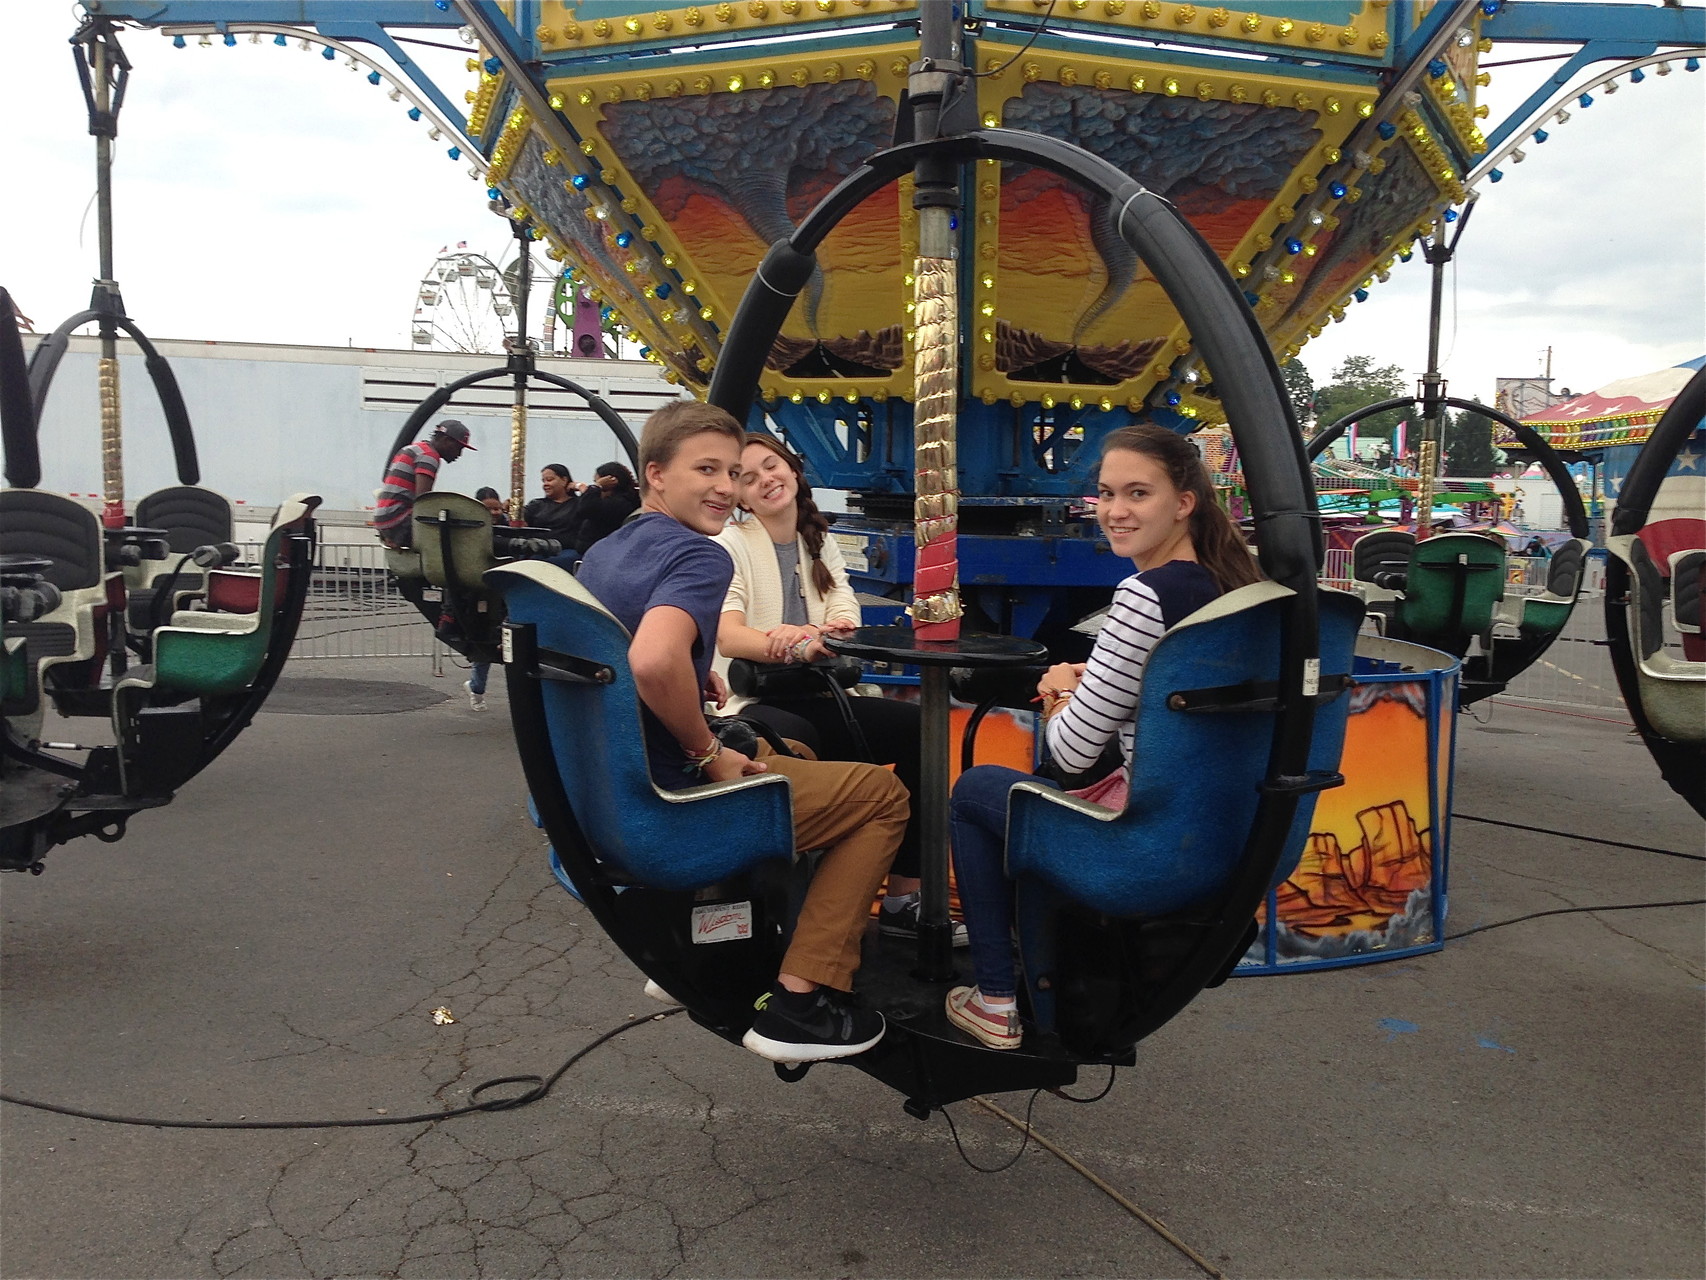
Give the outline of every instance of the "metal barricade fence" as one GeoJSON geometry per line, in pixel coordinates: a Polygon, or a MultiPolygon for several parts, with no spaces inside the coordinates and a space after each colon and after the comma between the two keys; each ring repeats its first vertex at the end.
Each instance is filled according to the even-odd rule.
{"type": "MultiPolygon", "coordinates": [[[[293,660],[340,658],[431,658],[439,647],[421,614],[398,594],[385,567],[384,548],[375,540],[358,543],[319,542],[307,599],[291,656],[293,660]]],[[[261,542],[239,542],[245,562],[254,563],[261,553],[261,542]]]]}

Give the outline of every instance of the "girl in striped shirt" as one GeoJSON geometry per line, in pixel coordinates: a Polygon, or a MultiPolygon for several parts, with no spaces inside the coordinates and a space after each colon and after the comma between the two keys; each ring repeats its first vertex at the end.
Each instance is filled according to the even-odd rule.
{"type": "MultiPolygon", "coordinates": [[[[1259,573],[1236,526],[1216,503],[1210,478],[1191,442],[1168,429],[1147,425],[1117,429],[1103,441],[1096,518],[1116,555],[1129,557],[1138,571],[1117,585],[1112,605],[1086,664],[1056,664],[1045,671],[1038,686],[1050,755],[1063,769],[1078,773],[1092,768],[1109,742],[1117,739],[1124,763],[1112,778],[1088,790],[1088,798],[1116,810],[1124,807],[1138,696],[1146,658],[1162,632],[1223,593],[1258,580],[1259,573]]],[[[1017,1048],[1023,1039],[1016,1004],[1016,972],[1010,936],[1014,908],[1012,886],[1003,871],[1008,791],[1016,781],[1047,781],[1003,766],[985,765],[964,772],[953,789],[951,804],[953,856],[977,986],[954,987],[946,998],[948,1020],[985,1045],[999,1049],[1017,1048]]]]}

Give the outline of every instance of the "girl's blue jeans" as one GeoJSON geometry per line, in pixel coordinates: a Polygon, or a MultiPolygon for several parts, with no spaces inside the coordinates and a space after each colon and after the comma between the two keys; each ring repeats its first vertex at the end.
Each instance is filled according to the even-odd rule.
{"type": "Polygon", "coordinates": [[[976,983],[982,995],[995,998],[1013,997],[1017,983],[1011,935],[1014,918],[1014,888],[1004,872],[1008,793],[1015,782],[1028,781],[1057,786],[1047,779],[999,765],[979,765],[962,773],[953,789],[950,802],[952,853],[964,921],[968,931],[971,962],[976,983]]]}
{"type": "Polygon", "coordinates": [[[483,696],[486,691],[490,663],[478,662],[472,664],[469,685],[469,689],[472,694],[483,696]]]}

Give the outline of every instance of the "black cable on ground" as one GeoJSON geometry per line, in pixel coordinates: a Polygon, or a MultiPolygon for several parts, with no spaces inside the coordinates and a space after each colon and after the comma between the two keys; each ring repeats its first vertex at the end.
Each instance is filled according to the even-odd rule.
{"type": "Polygon", "coordinates": [[[1502,820],[1454,812],[1451,816],[1455,819],[1505,827],[1541,834],[1545,834],[1567,839],[1598,844],[1635,851],[1647,852],[1691,861],[1706,862],[1706,855],[1700,855],[1637,844],[1616,841],[1574,833],[1565,832],[1502,820]]]}
{"type": "MultiPolygon", "coordinates": [[[[955,1145],[963,1161],[975,1171],[986,1173],[1001,1173],[1012,1167],[1023,1155],[1028,1147],[1032,1137],[1030,1122],[1035,1103],[1042,1089],[1034,1089],[1027,1104],[1022,1130],[1022,1138],[1017,1151],[1005,1163],[991,1167],[982,1166],[973,1161],[963,1146],[952,1113],[945,1107],[940,1109],[948,1124],[955,1145]]],[[[980,1105],[992,1111],[998,1110],[982,1099],[973,1099],[980,1105]]]]}
{"type": "Polygon", "coordinates": [[[507,1111],[544,1099],[564,1074],[587,1055],[609,1041],[637,1027],[686,1012],[683,1006],[675,1007],[612,1027],[578,1050],[548,1077],[526,1074],[496,1077],[473,1087],[470,1096],[477,1099],[482,1092],[499,1086],[532,1082],[532,1087],[519,1094],[440,1111],[403,1116],[383,1116],[333,1120],[253,1121],[194,1121],[114,1115],[27,1099],[0,1092],[0,1101],[43,1111],[107,1123],[162,1128],[244,1130],[338,1128],[430,1123],[473,1113],[507,1111]]]}
{"type": "Polygon", "coordinates": [[[1117,1066],[1110,1065],[1108,1081],[1099,1093],[1089,1097],[1080,1097],[1069,1094],[1058,1088],[1050,1089],[1049,1092],[1054,1096],[1070,1103],[1081,1105],[1087,1105],[1101,1100],[1106,1097],[1113,1087],[1117,1073],[1117,1066]]]}
{"type": "Polygon", "coordinates": [[[1494,929],[1544,917],[1572,914],[1706,905],[1706,899],[1681,900],[1581,906],[1553,909],[1536,912],[1513,918],[1481,925],[1456,933],[1445,935],[1442,941],[1451,941],[1494,929]]]}

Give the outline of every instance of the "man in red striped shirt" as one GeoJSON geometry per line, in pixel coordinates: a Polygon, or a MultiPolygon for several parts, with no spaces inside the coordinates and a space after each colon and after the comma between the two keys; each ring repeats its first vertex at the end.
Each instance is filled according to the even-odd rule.
{"type": "Polygon", "coordinates": [[[473,450],[468,427],[458,420],[443,420],[435,427],[428,440],[405,446],[391,460],[378,493],[375,517],[372,522],[382,542],[396,548],[412,547],[413,534],[411,519],[414,503],[419,496],[433,489],[440,463],[454,463],[465,450],[473,450]]]}

